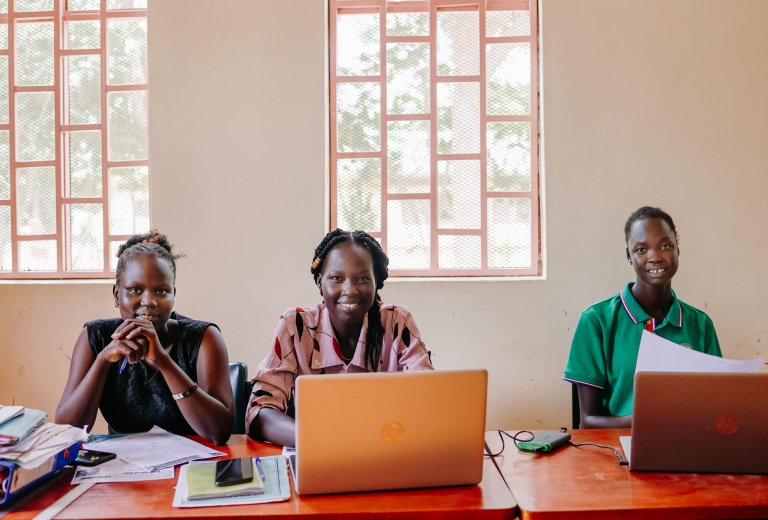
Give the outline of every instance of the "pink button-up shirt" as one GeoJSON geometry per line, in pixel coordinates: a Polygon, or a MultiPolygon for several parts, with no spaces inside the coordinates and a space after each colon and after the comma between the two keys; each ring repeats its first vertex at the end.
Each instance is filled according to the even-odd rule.
{"type": "MultiPolygon", "coordinates": [[[[286,412],[288,400],[292,395],[296,377],[308,374],[333,374],[349,372],[366,372],[366,337],[368,320],[365,316],[355,353],[349,365],[345,365],[330,319],[330,314],[323,303],[314,308],[304,309],[287,309],[280,318],[269,353],[259,365],[253,380],[253,393],[246,416],[246,431],[250,430],[250,423],[262,407],[270,407],[286,412]]],[[[383,305],[380,310],[384,334],[378,371],[385,372],[412,370],[433,370],[429,351],[421,340],[421,335],[411,314],[405,307],[398,305],[383,305]]]]}

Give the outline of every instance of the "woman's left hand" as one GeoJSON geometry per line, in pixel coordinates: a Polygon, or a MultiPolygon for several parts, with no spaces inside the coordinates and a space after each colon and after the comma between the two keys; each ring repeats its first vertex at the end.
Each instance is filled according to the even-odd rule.
{"type": "Polygon", "coordinates": [[[146,342],[146,348],[145,353],[142,359],[147,361],[154,369],[159,362],[164,361],[170,357],[163,347],[158,337],[153,324],[150,320],[138,318],[136,319],[127,319],[118,327],[112,337],[114,339],[131,339],[140,343],[146,342]]]}

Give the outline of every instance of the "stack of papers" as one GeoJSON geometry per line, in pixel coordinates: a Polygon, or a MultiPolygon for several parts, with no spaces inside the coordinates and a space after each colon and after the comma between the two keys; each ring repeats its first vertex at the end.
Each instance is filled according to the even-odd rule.
{"type": "Polygon", "coordinates": [[[224,486],[215,486],[217,462],[191,462],[188,467],[186,475],[187,485],[187,495],[190,500],[195,500],[228,497],[234,497],[263,494],[265,488],[264,483],[258,473],[258,469],[252,458],[251,463],[253,465],[252,472],[254,476],[252,481],[247,483],[224,486]]]}
{"type": "Polygon", "coordinates": [[[87,482],[98,483],[172,479],[174,475],[173,466],[192,460],[223,456],[223,453],[186,438],[168,432],[156,426],[150,432],[116,437],[101,441],[84,445],[83,448],[103,452],[115,453],[117,458],[94,467],[78,467],[71,482],[73,485],[87,482]]]}
{"type": "MultiPolygon", "coordinates": [[[[190,465],[181,466],[172,506],[181,508],[219,506],[226,505],[240,505],[273,502],[289,500],[291,495],[285,458],[281,456],[261,457],[261,464],[265,474],[264,491],[260,494],[244,496],[215,498],[193,500],[189,498],[187,477],[190,465]]],[[[215,469],[215,462],[202,463],[210,465],[215,469]]],[[[258,474],[254,474],[254,480],[259,478],[258,474]]]]}
{"type": "Polygon", "coordinates": [[[224,456],[224,453],[183,437],[168,432],[156,426],[148,432],[109,439],[98,443],[83,445],[85,449],[115,453],[118,459],[148,471],[153,471],[195,460],[224,456]]]}
{"type": "Polygon", "coordinates": [[[18,414],[14,417],[7,420],[0,425],[0,446],[5,446],[17,444],[28,436],[47,418],[48,414],[39,410],[27,409],[22,414],[18,414]]]}
{"type": "Polygon", "coordinates": [[[14,418],[24,413],[24,406],[4,406],[0,405],[0,425],[1,425],[9,420],[14,418]]]}
{"type": "MultiPolygon", "coordinates": [[[[0,459],[9,460],[26,469],[33,469],[48,461],[50,457],[70,446],[87,439],[86,431],[67,425],[59,425],[48,423],[43,423],[30,434],[14,445],[0,447],[0,459]]],[[[31,411],[27,409],[27,414],[31,411]]]]}

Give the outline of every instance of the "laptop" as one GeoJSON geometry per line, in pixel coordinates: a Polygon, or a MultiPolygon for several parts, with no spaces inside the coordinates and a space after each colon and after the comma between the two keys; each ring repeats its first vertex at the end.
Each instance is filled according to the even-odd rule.
{"type": "Polygon", "coordinates": [[[289,458],[297,492],[301,494],[320,494],[477,484],[482,480],[487,383],[487,372],[483,370],[434,371],[346,374],[300,376],[296,382],[296,453],[289,458]]]}
{"type": "Polygon", "coordinates": [[[622,446],[629,460],[631,471],[647,471],[701,473],[768,474],[768,374],[676,373],[638,372],[635,377],[632,437],[621,437],[622,446]]]}

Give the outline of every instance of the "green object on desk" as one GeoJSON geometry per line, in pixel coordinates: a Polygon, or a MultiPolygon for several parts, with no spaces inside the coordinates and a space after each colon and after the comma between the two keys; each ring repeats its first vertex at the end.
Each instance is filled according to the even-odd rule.
{"type": "MultiPolygon", "coordinates": [[[[189,465],[186,475],[187,483],[187,496],[189,500],[232,497],[262,494],[264,491],[264,482],[259,478],[255,478],[250,482],[222,487],[215,486],[216,470],[216,463],[212,462],[192,461],[189,465]]],[[[254,466],[253,473],[256,474],[256,468],[252,458],[251,462],[254,466]]]]}

